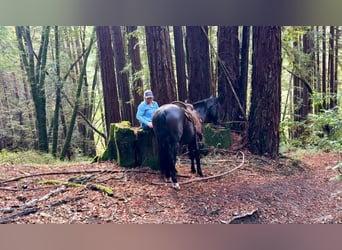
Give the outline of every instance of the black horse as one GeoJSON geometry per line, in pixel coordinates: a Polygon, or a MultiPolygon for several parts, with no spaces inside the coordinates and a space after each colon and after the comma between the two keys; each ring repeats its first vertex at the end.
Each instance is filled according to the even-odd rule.
{"type": "Polygon", "coordinates": [[[158,109],[155,113],[152,120],[154,132],[156,136],[158,145],[158,152],[161,174],[167,178],[172,180],[174,188],[179,189],[179,184],[177,183],[176,170],[175,163],[176,165],[176,159],[180,144],[188,144],[189,156],[191,160],[191,172],[196,173],[202,177],[203,175],[201,170],[199,148],[199,141],[202,135],[199,115],[193,108],[191,104],[178,105],[174,104],[165,104],[158,109]],[[196,165],[197,169],[195,169],[194,160],[196,160],[196,165]]]}
{"type": "Polygon", "coordinates": [[[199,114],[204,124],[205,123],[213,123],[216,125],[219,123],[220,119],[220,114],[222,113],[221,108],[222,108],[218,98],[214,97],[210,97],[205,99],[204,99],[193,103],[193,106],[199,114]]]}

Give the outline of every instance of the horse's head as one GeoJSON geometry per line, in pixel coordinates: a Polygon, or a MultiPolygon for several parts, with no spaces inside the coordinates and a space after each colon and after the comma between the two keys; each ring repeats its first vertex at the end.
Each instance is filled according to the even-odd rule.
{"type": "Polygon", "coordinates": [[[204,124],[205,123],[211,123],[218,124],[219,118],[220,104],[217,97],[211,97],[209,98],[198,101],[194,103],[193,104],[194,107],[199,114],[204,124]]]}

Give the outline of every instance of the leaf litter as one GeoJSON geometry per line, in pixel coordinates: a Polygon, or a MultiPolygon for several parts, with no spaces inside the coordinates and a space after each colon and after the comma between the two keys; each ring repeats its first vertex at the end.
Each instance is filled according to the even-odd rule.
{"type": "Polygon", "coordinates": [[[244,150],[244,163],[240,154],[229,151],[222,151],[202,158],[204,177],[202,181],[194,174],[190,173],[190,165],[185,156],[180,157],[177,163],[178,179],[181,184],[181,190],[174,190],[169,183],[163,183],[158,171],[144,166],[130,169],[120,167],[114,162],[91,163],[49,167],[12,165],[0,166],[0,223],[29,224],[67,223],[72,224],[97,224],[110,223],[125,224],[129,223],[142,224],[146,223],[157,224],[167,223],[174,224],[279,224],[298,223],[302,224],[333,223],[342,223],[342,188],[340,183],[329,180],[339,173],[326,167],[340,163],[340,156],[336,153],[318,153],[302,156],[299,161],[289,156],[275,159],[253,155],[244,150]],[[75,178],[84,181],[77,185],[64,185],[75,178]],[[59,180],[54,182],[48,180],[59,180]]]}

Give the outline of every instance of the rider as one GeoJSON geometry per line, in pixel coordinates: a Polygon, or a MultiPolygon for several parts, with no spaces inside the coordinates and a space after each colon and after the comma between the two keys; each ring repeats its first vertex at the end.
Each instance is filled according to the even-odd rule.
{"type": "Polygon", "coordinates": [[[159,107],[158,103],[154,100],[153,92],[150,90],[146,90],[144,93],[144,101],[141,102],[138,107],[136,117],[139,121],[141,125],[141,129],[148,130],[153,128],[152,122],[152,118],[155,112],[159,107]]]}

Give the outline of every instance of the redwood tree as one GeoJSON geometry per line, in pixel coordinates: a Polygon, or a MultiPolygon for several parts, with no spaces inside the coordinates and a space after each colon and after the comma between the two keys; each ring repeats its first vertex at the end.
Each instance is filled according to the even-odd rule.
{"type": "Polygon", "coordinates": [[[219,26],[218,31],[218,54],[219,58],[218,63],[218,93],[219,99],[224,108],[225,113],[223,118],[224,120],[233,121],[231,128],[239,130],[239,124],[234,122],[241,120],[241,104],[240,95],[236,94],[240,91],[246,91],[246,88],[240,88],[239,84],[240,74],[240,48],[238,36],[238,26],[219,26]]]}
{"type": "Polygon", "coordinates": [[[154,93],[156,99],[160,105],[171,102],[176,100],[176,93],[174,73],[172,61],[170,39],[168,26],[145,26],[146,36],[146,42],[148,58],[148,62],[150,71],[151,88],[154,93]]]}
{"type": "Polygon", "coordinates": [[[213,93],[211,93],[210,71],[210,67],[209,44],[207,35],[208,33],[208,26],[186,26],[186,40],[187,58],[187,62],[189,78],[189,86],[188,84],[189,98],[190,102],[194,102],[202,99],[210,97],[213,93]]]}
{"type": "Polygon", "coordinates": [[[279,133],[281,92],[281,28],[278,26],[264,26],[260,27],[253,27],[253,57],[252,62],[253,66],[252,77],[252,84],[251,105],[249,119],[249,131],[248,129],[249,148],[252,153],[263,155],[269,155],[273,157],[277,157],[279,150],[279,133]]]}
{"type": "MultiPolygon", "coordinates": [[[[134,116],[135,115],[137,111],[137,107],[143,99],[143,83],[142,79],[138,74],[142,69],[142,67],[140,55],[140,50],[139,41],[137,37],[134,33],[137,29],[137,27],[135,26],[127,26],[126,29],[128,36],[128,53],[131,63],[131,72],[133,80],[133,83],[131,89],[133,97],[133,106],[132,111],[134,116]]],[[[137,119],[133,119],[132,122],[133,125],[137,126],[139,123],[137,119]]]]}
{"type": "Polygon", "coordinates": [[[249,61],[250,41],[250,26],[243,26],[242,36],[241,55],[240,80],[239,78],[239,89],[238,93],[240,102],[241,103],[244,114],[245,120],[246,118],[247,97],[248,71],[249,73],[249,61]]]}
{"type": "Polygon", "coordinates": [[[121,28],[120,26],[112,26],[111,28],[113,44],[114,52],[115,65],[116,69],[117,81],[118,89],[118,93],[121,103],[121,108],[122,120],[130,121],[133,119],[131,109],[129,81],[128,80],[128,74],[125,69],[126,65],[126,61],[124,45],[121,28]]]}
{"type": "Polygon", "coordinates": [[[179,100],[184,101],[188,98],[187,85],[186,77],[185,56],[185,52],[183,42],[183,30],[182,26],[173,26],[174,35],[175,51],[176,68],[178,97],[179,100]]]}
{"type": "Polygon", "coordinates": [[[120,115],[118,98],[117,87],[114,68],[114,58],[111,40],[110,30],[108,26],[97,26],[96,29],[98,47],[99,61],[100,66],[101,70],[101,74],[103,90],[104,101],[105,115],[106,127],[107,135],[109,134],[110,124],[111,123],[120,121],[120,115]]]}

